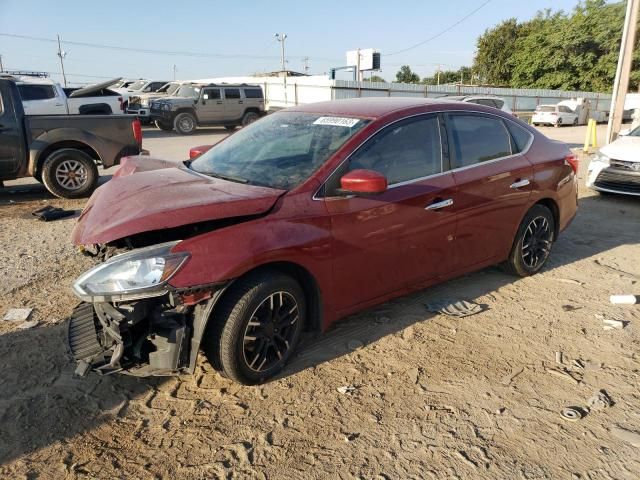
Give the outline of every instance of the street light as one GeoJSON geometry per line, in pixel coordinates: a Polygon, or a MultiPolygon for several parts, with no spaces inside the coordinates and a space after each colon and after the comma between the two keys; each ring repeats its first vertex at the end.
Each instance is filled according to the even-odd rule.
{"type": "Polygon", "coordinates": [[[286,70],[285,65],[285,41],[287,37],[287,35],[283,33],[275,33],[274,36],[277,41],[281,43],[281,68],[283,72],[286,70]]]}

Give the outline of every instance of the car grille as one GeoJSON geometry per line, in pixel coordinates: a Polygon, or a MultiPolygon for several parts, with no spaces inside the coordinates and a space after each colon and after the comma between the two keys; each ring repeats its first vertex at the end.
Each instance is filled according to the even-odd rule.
{"type": "Polygon", "coordinates": [[[594,187],[619,191],[624,191],[629,193],[640,194],[640,174],[636,175],[613,170],[609,169],[605,169],[599,174],[594,183],[594,187]]]}
{"type": "Polygon", "coordinates": [[[625,170],[636,171],[640,171],[640,162],[625,161],[623,160],[611,159],[610,162],[611,167],[612,167],[625,170]],[[636,165],[638,169],[638,170],[634,169],[634,165],[636,165]]]}

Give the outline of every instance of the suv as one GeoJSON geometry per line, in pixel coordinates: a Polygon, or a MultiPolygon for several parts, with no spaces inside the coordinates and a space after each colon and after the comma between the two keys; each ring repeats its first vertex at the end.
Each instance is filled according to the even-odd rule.
{"type": "Polygon", "coordinates": [[[496,96],[488,95],[464,95],[460,96],[446,96],[447,100],[454,100],[497,108],[507,113],[513,114],[510,108],[506,104],[504,99],[496,96]]]}
{"type": "Polygon", "coordinates": [[[265,114],[264,105],[264,97],[261,87],[257,85],[239,84],[209,84],[189,83],[181,86],[173,97],[168,97],[150,102],[150,117],[160,129],[169,131],[175,129],[179,134],[188,135],[193,133],[198,126],[215,125],[221,125],[230,130],[240,125],[245,126],[255,121],[265,114]]]}

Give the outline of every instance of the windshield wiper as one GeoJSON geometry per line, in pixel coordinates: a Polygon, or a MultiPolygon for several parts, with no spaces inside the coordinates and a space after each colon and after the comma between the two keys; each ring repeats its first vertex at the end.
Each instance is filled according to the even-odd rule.
{"type": "Polygon", "coordinates": [[[229,181],[231,181],[239,183],[248,184],[249,180],[244,178],[231,175],[221,174],[217,173],[203,172],[199,172],[209,176],[229,181]]]}

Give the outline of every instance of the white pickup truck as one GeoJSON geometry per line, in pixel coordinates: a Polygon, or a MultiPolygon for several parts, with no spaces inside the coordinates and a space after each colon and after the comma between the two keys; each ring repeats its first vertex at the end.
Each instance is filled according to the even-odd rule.
{"type": "Polygon", "coordinates": [[[25,115],[58,115],[81,114],[107,114],[123,112],[123,97],[117,93],[106,88],[119,80],[117,78],[111,81],[78,89],[65,88],[51,80],[46,78],[19,77],[10,79],[15,81],[21,96],[25,115]]]}

